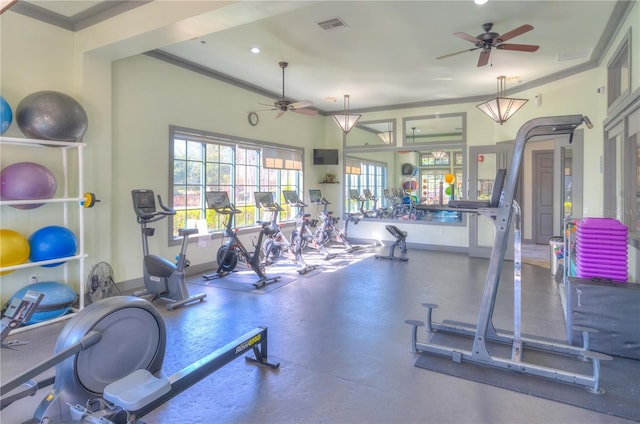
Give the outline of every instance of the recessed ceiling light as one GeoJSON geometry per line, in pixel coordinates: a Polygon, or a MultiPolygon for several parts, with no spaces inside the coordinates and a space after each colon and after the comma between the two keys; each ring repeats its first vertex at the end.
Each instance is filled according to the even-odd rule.
{"type": "Polygon", "coordinates": [[[324,99],[328,102],[335,102],[338,100],[334,97],[327,97],[324,99]]]}
{"type": "Polygon", "coordinates": [[[261,52],[261,49],[258,47],[253,47],[249,50],[253,53],[256,54],[261,52]]]}
{"type": "Polygon", "coordinates": [[[483,5],[487,3],[489,1],[487,0],[474,0],[474,3],[478,5],[483,5]]]}

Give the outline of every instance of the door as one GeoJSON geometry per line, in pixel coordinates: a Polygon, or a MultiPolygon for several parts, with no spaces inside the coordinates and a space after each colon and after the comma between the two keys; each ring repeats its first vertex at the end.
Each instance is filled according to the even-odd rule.
{"type": "Polygon", "coordinates": [[[532,204],[533,218],[533,239],[536,244],[547,244],[549,240],[554,234],[554,164],[554,150],[540,150],[533,152],[533,162],[532,166],[533,172],[533,200],[532,204]]]}
{"type": "MultiPolygon", "coordinates": [[[[498,169],[503,168],[507,169],[513,149],[513,143],[504,143],[495,145],[469,147],[469,175],[467,189],[467,198],[480,200],[489,198],[493,187],[493,183],[498,169]]],[[[495,232],[494,222],[488,217],[475,214],[469,214],[469,255],[473,257],[490,258],[495,232]]],[[[513,243],[509,243],[505,258],[513,258],[513,243]]]]}

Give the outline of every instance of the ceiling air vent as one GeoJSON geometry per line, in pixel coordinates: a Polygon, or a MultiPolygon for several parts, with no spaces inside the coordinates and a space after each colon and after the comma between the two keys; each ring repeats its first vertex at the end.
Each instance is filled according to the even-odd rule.
{"type": "Polygon", "coordinates": [[[563,52],[557,53],[556,58],[557,62],[573,60],[580,59],[589,58],[591,54],[591,48],[586,48],[584,49],[580,49],[570,52],[563,52]]]}
{"type": "Polygon", "coordinates": [[[340,18],[336,17],[337,18],[333,18],[323,21],[317,23],[323,30],[327,31],[331,31],[348,29],[350,27],[344,22],[340,18]]]}

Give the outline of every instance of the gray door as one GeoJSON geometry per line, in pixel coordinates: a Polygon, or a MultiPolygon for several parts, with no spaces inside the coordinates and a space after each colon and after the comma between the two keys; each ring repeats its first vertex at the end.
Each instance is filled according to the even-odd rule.
{"type": "Polygon", "coordinates": [[[553,202],[554,198],[553,185],[554,154],[553,150],[542,150],[533,152],[533,229],[533,239],[536,244],[547,244],[550,237],[553,236],[554,221],[553,214],[553,202]]]}

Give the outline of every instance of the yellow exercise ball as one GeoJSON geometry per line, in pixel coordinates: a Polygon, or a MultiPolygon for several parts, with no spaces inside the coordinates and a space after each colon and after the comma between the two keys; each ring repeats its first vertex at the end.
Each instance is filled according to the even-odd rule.
{"type": "Polygon", "coordinates": [[[448,184],[452,184],[454,182],[455,178],[455,176],[453,174],[449,173],[445,175],[445,182],[448,184]]]}
{"type": "MultiPolygon", "coordinates": [[[[28,240],[21,234],[15,231],[7,229],[0,229],[0,267],[5,267],[22,264],[28,261],[30,253],[30,248],[28,240]]],[[[6,271],[4,272],[0,272],[0,275],[7,274],[14,271],[6,271]]]]}

